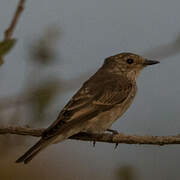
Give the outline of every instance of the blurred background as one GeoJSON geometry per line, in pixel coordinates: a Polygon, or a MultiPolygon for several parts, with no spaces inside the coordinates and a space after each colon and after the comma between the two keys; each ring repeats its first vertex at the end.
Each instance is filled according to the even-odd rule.
{"type": "MultiPolygon", "coordinates": [[[[180,64],[180,25],[179,21],[180,13],[180,0],[153,0],[149,1],[139,0],[67,0],[35,0],[26,1],[25,9],[16,28],[14,35],[18,42],[11,52],[5,57],[3,66],[0,67],[0,125],[15,125],[35,127],[46,127],[55,120],[59,112],[84,81],[93,74],[101,65],[106,57],[122,52],[133,52],[153,59],[160,60],[162,64],[145,69],[138,80],[138,93],[134,102],[125,114],[113,125],[113,129],[126,134],[149,135],[174,135],[179,134],[180,124],[179,118],[180,96],[179,70],[180,64]]],[[[1,135],[0,140],[0,179],[7,180],[41,180],[58,179],[67,180],[88,180],[92,179],[99,180],[149,180],[153,179],[164,180],[179,180],[180,152],[180,145],[163,146],[133,145],[120,144],[114,151],[114,145],[106,143],[96,143],[95,148],[88,142],[68,140],[62,143],[51,146],[41,153],[28,165],[15,164],[14,161],[39,139],[37,138],[13,135],[1,135]]],[[[9,25],[19,0],[0,0],[0,38],[3,39],[3,32],[9,25]]]]}

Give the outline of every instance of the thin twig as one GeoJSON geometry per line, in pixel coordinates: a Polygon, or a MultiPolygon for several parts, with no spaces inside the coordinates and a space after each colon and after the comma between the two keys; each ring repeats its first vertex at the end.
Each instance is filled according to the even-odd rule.
{"type": "Polygon", "coordinates": [[[13,32],[15,28],[19,18],[24,8],[24,6],[25,0],[20,0],[19,2],[15,13],[9,27],[8,28],[5,32],[4,35],[4,40],[10,39],[12,36],[13,32]]]}
{"type": "MultiPolygon", "coordinates": [[[[172,136],[143,136],[133,135],[115,134],[116,135],[106,133],[100,134],[92,134],[80,133],[68,138],[70,139],[86,141],[106,142],[107,143],[116,143],[133,144],[137,144],[156,145],[161,145],[180,144],[180,135],[172,136]]],[[[29,135],[27,136],[41,137],[42,134],[44,130],[43,128],[41,129],[36,129],[25,127],[16,127],[10,126],[8,127],[0,127],[0,133],[1,135],[6,134],[29,135]]]]}

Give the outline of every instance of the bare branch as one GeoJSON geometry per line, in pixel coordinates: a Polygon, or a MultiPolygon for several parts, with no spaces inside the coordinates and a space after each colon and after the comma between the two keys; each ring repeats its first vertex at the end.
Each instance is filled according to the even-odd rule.
{"type": "Polygon", "coordinates": [[[19,2],[15,13],[9,27],[8,28],[5,32],[4,35],[4,40],[10,39],[12,35],[17,23],[20,16],[24,8],[24,6],[25,0],[20,0],[19,2]]]}
{"type": "Polygon", "coordinates": [[[27,127],[19,127],[9,126],[7,127],[0,127],[0,134],[10,134],[25,135],[39,137],[40,137],[42,133],[44,130],[45,129],[35,129],[27,127]]]}
{"type": "MultiPolygon", "coordinates": [[[[70,139],[88,141],[104,142],[109,143],[115,143],[134,144],[138,144],[157,145],[161,145],[180,144],[180,135],[172,136],[143,136],[133,135],[115,134],[116,135],[106,133],[100,134],[92,134],[80,133],[78,134],[73,136],[68,139],[70,139]]],[[[25,135],[39,137],[41,136],[44,130],[45,129],[35,129],[27,127],[16,127],[11,126],[7,127],[0,127],[0,133],[1,135],[6,134],[10,134],[25,135]]]]}

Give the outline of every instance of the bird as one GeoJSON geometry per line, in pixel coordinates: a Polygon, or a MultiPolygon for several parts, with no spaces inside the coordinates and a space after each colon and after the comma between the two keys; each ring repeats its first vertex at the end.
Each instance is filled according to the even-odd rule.
{"type": "Polygon", "coordinates": [[[103,65],[98,69],[96,73],[89,78],[75,94],[60,112],[57,118],[42,134],[41,139],[22,156],[16,160],[16,163],[22,163],[26,164],[30,162],[33,158],[48,146],[56,143],[61,142],[74,135],[82,132],[87,133],[102,133],[106,131],[115,132],[117,131],[111,129],[112,124],[122,116],[132,103],[135,96],[137,92],[137,87],[136,82],[138,77],[140,73],[145,67],[159,63],[159,61],[147,59],[139,55],[132,53],[128,52],[124,52],[119,54],[111,56],[105,59],[103,65]]]}

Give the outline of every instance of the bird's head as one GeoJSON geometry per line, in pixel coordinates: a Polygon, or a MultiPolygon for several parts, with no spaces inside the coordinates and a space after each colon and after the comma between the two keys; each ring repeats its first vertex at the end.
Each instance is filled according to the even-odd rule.
{"type": "Polygon", "coordinates": [[[149,60],[141,56],[131,53],[122,53],[110,57],[106,59],[104,64],[108,66],[109,66],[109,71],[112,71],[110,72],[115,73],[125,75],[129,78],[136,79],[143,68],[149,66],[149,65],[153,65],[159,63],[159,61],[151,60],[149,60]]]}

